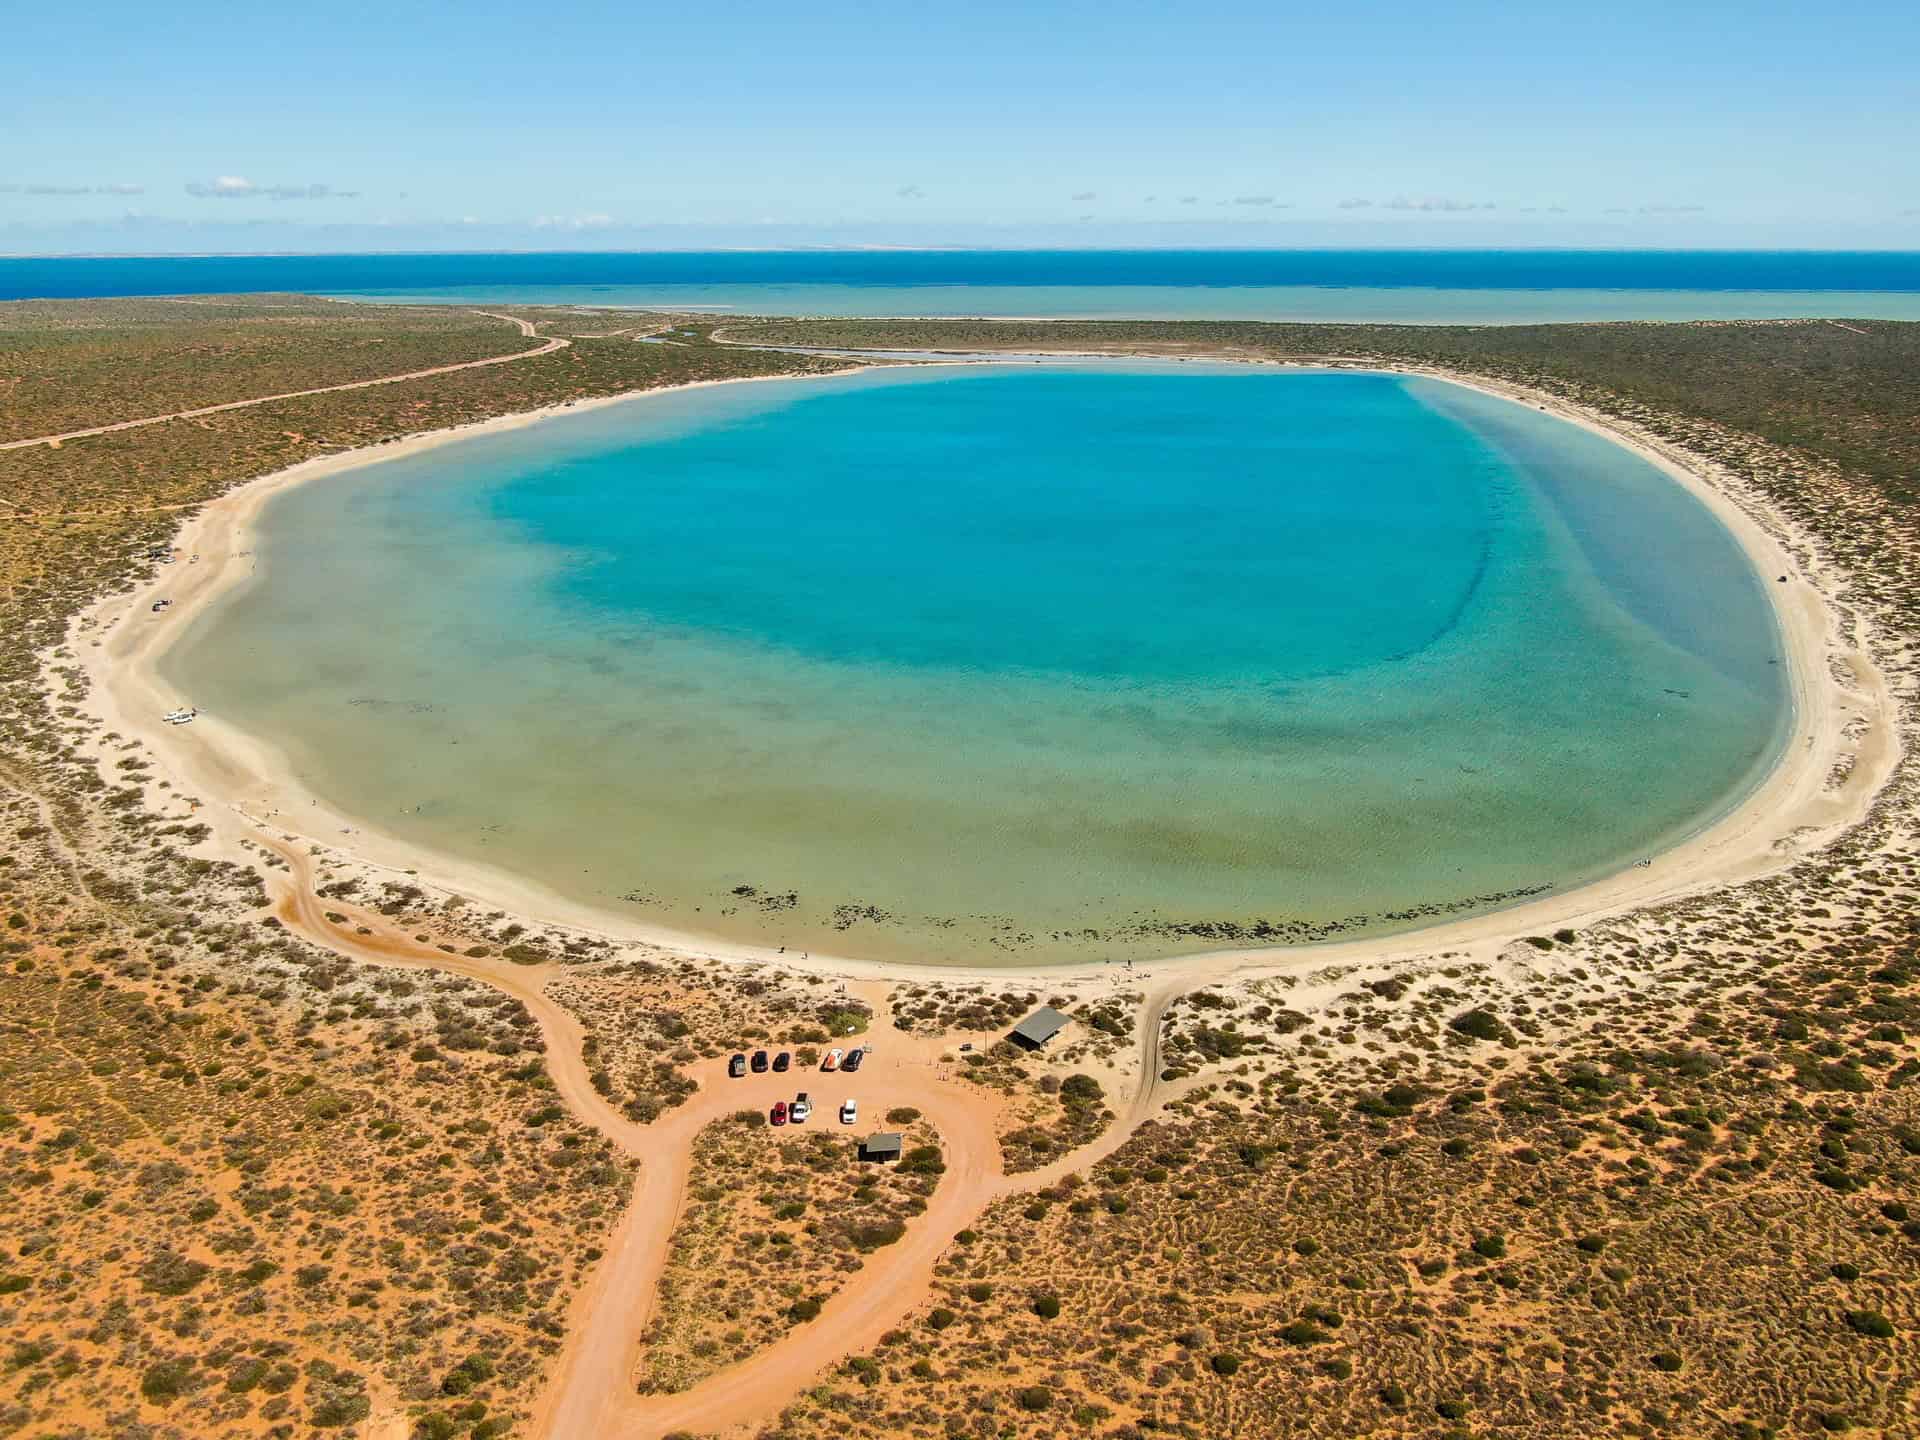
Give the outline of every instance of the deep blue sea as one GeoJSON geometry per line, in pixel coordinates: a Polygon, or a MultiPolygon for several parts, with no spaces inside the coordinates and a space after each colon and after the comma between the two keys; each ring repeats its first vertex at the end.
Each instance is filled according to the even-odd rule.
{"type": "Polygon", "coordinates": [[[1114,363],[945,367],[716,387],[639,399],[372,465],[291,491],[264,512],[258,577],[194,626],[167,671],[185,699],[282,744],[305,783],[341,808],[419,843],[533,876],[560,891],[662,926],[821,951],[934,961],[1130,956],[1401,929],[1591,879],[1674,842],[1742,796],[1778,754],[1791,709],[1768,593],[1725,528],[1672,479],[1611,442],[1522,406],[1437,381],[1364,373],[1114,363]]]}
{"type": "Polygon", "coordinates": [[[1119,317],[1486,324],[1568,321],[1832,317],[1920,319],[1920,254],[1904,252],[1778,252],[1502,250],[863,251],[22,258],[0,259],[0,298],[297,291],[360,299],[427,303],[544,304],[693,308],[745,314],[1119,317]]]}

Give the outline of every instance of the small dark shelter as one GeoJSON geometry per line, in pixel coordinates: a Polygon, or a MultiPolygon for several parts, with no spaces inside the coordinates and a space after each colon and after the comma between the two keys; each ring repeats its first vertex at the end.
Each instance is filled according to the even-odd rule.
{"type": "Polygon", "coordinates": [[[1038,1050],[1071,1021],[1071,1017],[1049,1006],[1044,1006],[1018,1024],[1010,1033],[1009,1038],[1016,1044],[1030,1050],[1038,1050]]]}
{"type": "Polygon", "coordinates": [[[858,1157],[863,1161],[886,1162],[898,1160],[902,1153],[903,1136],[899,1133],[882,1132],[871,1135],[862,1142],[858,1157]]]}

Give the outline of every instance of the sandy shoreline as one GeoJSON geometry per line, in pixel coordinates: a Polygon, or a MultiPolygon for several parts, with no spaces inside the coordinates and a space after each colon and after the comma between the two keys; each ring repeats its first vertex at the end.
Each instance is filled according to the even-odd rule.
{"type": "MultiPolygon", "coordinates": [[[[297,837],[327,852],[330,861],[474,900],[520,918],[699,958],[808,967],[848,977],[1103,977],[1119,982],[1120,967],[1085,963],[971,966],[899,964],[814,952],[807,956],[671,930],[570,899],[505,870],[424,850],[334,811],[289,779],[289,766],[271,744],[208,715],[183,728],[166,725],[160,716],[181,701],[158,676],[158,661],[195,615],[251,574],[254,525],[267,502],[293,486],[478,434],[694,387],[678,386],[561,405],[319,458],[236,487],[185,522],[176,539],[180,559],[154,579],[94,604],[77,620],[68,645],[90,680],[86,703],[102,731],[143,742],[175,794],[200,800],[195,816],[215,831],[206,845],[243,862],[262,836],[297,837]],[[175,602],[162,616],[148,608],[162,594],[175,602]]],[[[1407,367],[1403,370],[1549,411],[1639,453],[1701,499],[1733,533],[1768,586],[1787,654],[1794,708],[1793,731],[1774,770],[1734,809],[1647,864],[1535,901],[1388,937],[1293,947],[1241,948],[1175,956],[1154,963],[1196,983],[1228,973],[1288,973],[1332,963],[1387,962],[1444,948],[1492,954],[1523,935],[1587,925],[1638,908],[1757,877],[1824,843],[1859,821],[1899,755],[1885,682],[1864,649],[1844,642],[1827,604],[1841,577],[1822,569],[1809,542],[1727,478],[1707,479],[1715,467],[1678,454],[1599,415],[1539,394],[1441,370],[1407,367]]]]}

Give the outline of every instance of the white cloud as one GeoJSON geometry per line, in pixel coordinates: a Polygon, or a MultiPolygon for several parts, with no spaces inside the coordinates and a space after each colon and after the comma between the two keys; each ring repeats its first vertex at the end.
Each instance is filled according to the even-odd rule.
{"type": "Polygon", "coordinates": [[[598,213],[569,216],[546,215],[535,217],[532,223],[536,229],[591,230],[610,228],[618,223],[610,215],[598,213]]]}
{"type": "MultiPolygon", "coordinates": [[[[1236,206],[1251,207],[1263,207],[1276,206],[1277,198],[1272,195],[1242,195],[1234,198],[1231,203],[1236,206]]],[[[1278,208],[1292,208],[1283,204],[1278,208]]]]}
{"type": "Polygon", "coordinates": [[[917,184],[908,184],[900,187],[896,192],[896,197],[901,199],[914,200],[924,198],[924,191],[917,184]]]}
{"type": "Polygon", "coordinates": [[[185,187],[186,194],[196,198],[231,199],[265,198],[278,201],[312,199],[355,199],[360,192],[339,190],[325,184],[291,185],[263,185],[238,176],[220,176],[209,182],[189,182],[185,187]]]}
{"type": "Polygon", "coordinates": [[[1083,203],[1092,201],[1098,198],[1095,192],[1088,191],[1075,194],[1069,198],[1076,203],[1083,203]]]}
{"type": "Polygon", "coordinates": [[[1704,213],[1705,207],[1700,205],[1681,205],[1656,203],[1639,206],[1639,213],[1645,215],[1678,215],[1704,213]]]}
{"type": "Polygon", "coordinates": [[[1337,208],[1344,210],[1353,210],[1371,208],[1373,204],[1372,200],[1361,198],[1350,198],[1339,201],[1337,208]]]}

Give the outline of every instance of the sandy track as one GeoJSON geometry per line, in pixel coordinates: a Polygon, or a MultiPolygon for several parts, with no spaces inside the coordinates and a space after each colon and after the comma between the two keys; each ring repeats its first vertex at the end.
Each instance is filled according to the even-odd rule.
{"type": "MultiPolygon", "coordinates": [[[[571,1308],[568,1343],[535,1416],[535,1436],[657,1436],[674,1429],[720,1430],[773,1416],[821,1372],[872,1343],[925,1299],[935,1263],[955,1232],[994,1200],[1084,1169],[1125,1142],[1165,1098],[1156,1082],[1161,1017],[1179,992],[1233,975],[1283,974],[1330,964],[1389,964],[1449,945],[1491,959],[1516,935],[1595,922],[1628,909],[1772,872],[1858,822],[1899,754],[1886,684],[1859,635],[1838,626],[1825,600],[1845,579],[1817,563],[1776,519],[1689,473],[1689,463],[1590,414],[1529,392],[1503,391],[1637,448],[1707,500],[1748,548],[1761,575],[1791,575],[1772,592],[1796,689],[1797,736],[1773,777],[1733,814],[1644,867],[1521,907],[1398,936],[1292,951],[1228,951],[1185,958],[1154,976],[1102,972],[1098,984],[1147,992],[1138,1017],[1131,1094],[1115,1097],[1116,1121],[1099,1140],[1042,1171],[1004,1177],[992,1131],[998,1099],[939,1075],[934,1048],[876,1025],[881,1050],[855,1090],[810,1085],[799,1075],[726,1081],[712,1064],[690,1072],[704,1084],[691,1101],[649,1127],[630,1123],[592,1089],[581,1054],[580,1023],[544,993],[556,970],[450,955],[397,934],[376,914],[333,925],[311,891],[307,846],[316,839],[337,851],[342,829],[363,859],[405,866],[454,893],[491,896],[503,909],[625,939],[654,939],[689,955],[794,966],[794,958],[608,925],[607,918],[470,866],[436,876],[412,847],[391,846],[290,784],[272,752],[207,716],[184,734],[157,720],[174,700],[151,667],[177,625],[148,616],[146,605],[163,592],[179,598],[177,613],[203,604],[245,572],[249,520],[269,493],[375,456],[335,456],[267,478],[208,505],[181,536],[205,563],[155,578],[98,605],[74,636],[102,728],[144,740],[180,792],[206,795],[220,851],[244,862],[237,841],[270,842],[293,869],[268,874],[283,924],[354,959],[469,975],[518,998],[541,1026],[556,1091],[571,1111],[643,1163],[633,1197],[603,1260],[571,1308]],[[636,1362],[686,1184],[691,1144],[703,1125],[746,1104],[758,1105],[811,1088],[827,1124],[841,1095],[856,1093],[870,1119],[896,1104],[915,1104],[940,1130],[949,1171],[903,1241],[875,1255],[813,1320],[746,1361],[679,1395],[639,1397],[632,1388],[636,1362]]],[[[809,969],[882,980],[904,975],[900,969],[815,954],[809,969]]],[[[380,455],[443,442],[461,431],[424,435],[380,455]]],[[[911,980],[936,982],[952,972],[913,967],[911,980]]],[[[1441,377],[1504,393],[1486,382],[1450,375],[1441,377]]],[[[512,416],[472,429],[527,423],[512,416]]]]}
{"type": "MultiPolygon", "coordinates": [[[[570,340],[555,337],[534,348],[486,358],[450,364],[376,378],[240,400],[67,432],[55,435],[0,442],[0,451],[44,445],[57,445],[67,441],[320,394],[356,390],[532,358],[569,347],[570,340]]],[[[534,323],[510,315],[475,311],[489,318],[503,319],[519,327],[522,337],[535,338],[536,332],[534,323]]]]}
{"type": "Polygon", "coordinates": [[[311,859],[295,841],[264,833],[257,838],[289,867],[269,871],[274,914],[287,929],[354,959],[385,966],[444,971],[485,982],[524,1004],[543,1033],[546,1064],[561,1103],[641,1165],[635,1189],[605,1255],[570,1310],[569,1339],[528,1433],[547,1437],[650,1437],[681,1429],[720,1431],[773,1416],[822,1372],[848,1356],[870,1349],[927,1297],[938,1261],[958,1233],[998,1198],[1043,1187],[1117,1150],[1153,1112],[1161,1017],[1190,980],[1162,980],[1144,1003],[1135,1040],[1133,1090],[1115,1121],[1097,1141],[1037,1171],[1005,1176],[997,1135],[1004,1097],[964,1080],[940,1057],[952,1048],[944,1038],[905,1035],[891,1027],[886,984],[864,985],[860,993],[874,1008],[872,1056],[854,1077],[801,1070],[726,1078],[724,1059],[701,1062],[686,1071],[701,1085],[691,1100],[648,1126],[629,1121],[593,1088],[582,1053],[583,1027],[546,989],[565,968],[451,955],[396,932],[381,916],[314,893],[311,859]],[[704,1127],[740,1109],[763,1109],[808,1090],[815,1104],[814,1125],[838,1131],[837,1106],[849,1095],[859,1098],[866,1123],[841,1133],[865,1135],[896,1105],[917,1107],[940,1134],[946,1165],[925,1212],[912,1220],[902,1241],[874,1254],[823,1306],[820,1314],[747,1360],[677,1394],[639,1396],[634,1387],[643,1335],[654,1314],[672,1235],[684,1203],[694,1142],[704,1127]]]}
{"type": "MultiPolygon", "coordinates": [[[[947,1073],[937,1060],[951,1042],[902,1035],[891,1028],[883,1000],[870,995],[879,1049],[854,1082],[836,1081],[831,1095],[878,1090],[879,1102],[870,1113],[878,1119],[887,1107],[904,1103],[919,1107],[941,1134],[947,1167],[925,1213],[912,1221],[905,1239],[874,1256],[823,1306],[820,1315],[749,1358],[678,1394],[635,1397],[630,1384],[618,1391],[599,1390],[597,1409],[551,1413],[552,1424],[535,1424],[534,1433],[556,1438],[589,1435],[644,1440],[681,1430],[717,1433],[772,1418],[823,1372],[850,1356],[869,1351],[927,1298],[934,1284],[936,1265],[956,1236],[997,1199],[1042,1188],[1118,1149],[1152,1113],[1161,1015],[1191,980],[1165,980],[1147,999],[1136,1039],[1136,1079],[1124,1109],[1099,1139],[1041,1169],[1010,1177],[1003,1173],[996,1126],[1002,1098],[947,1073]]],[[[596,1325],[592,1321],[573,1331],[576,1344],[591,1345],[596,1325]]],[[[790,1077],[772,1077],[787,1083],[770,1088],[772,1099],[795,1087],[790,1077]]],[[[566,1394],[576,1380],[563,1370],[555,1390],[566,1394]]],[[[638,1337],[631,1315],[624,1327],[638,1337]]],[[[642,1305],[651,1312],[652,1287],[642,1305]]]]}

